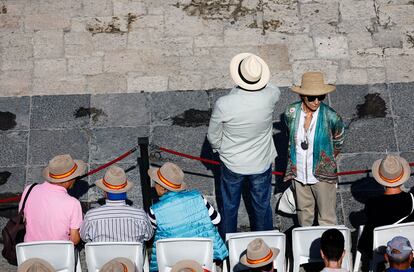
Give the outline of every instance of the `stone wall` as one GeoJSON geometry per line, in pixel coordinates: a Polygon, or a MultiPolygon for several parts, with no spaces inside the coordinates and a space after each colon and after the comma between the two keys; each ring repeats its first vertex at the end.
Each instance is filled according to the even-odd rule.
{"type": "Polygon", "coordinates": [[[228,64],[232,56],[240,52],[247,51],[259,54],[268,62],[272,73],[272,82],[280,86],[288,86],[298,83],[303,72],[309,70],[322,70],[330,83],[343,84],[366,84],[414,81],[414,5],[412,0],[212,0],[64,0],[59,1],[41,0],[1,0],[0,5],[0,96],[42,95],[71,94],[181,90],[205,90],[230,87],[232,83],[229,79],[228,64]]]}

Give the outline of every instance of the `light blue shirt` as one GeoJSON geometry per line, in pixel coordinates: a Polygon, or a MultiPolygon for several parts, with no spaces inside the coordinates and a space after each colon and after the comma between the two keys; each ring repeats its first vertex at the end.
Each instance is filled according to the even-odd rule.
{"type": "Polygon", "coordinates": [[[246,91],[237,87],[233,88],[229,94],[219,98],[215,104],[213,112],[210,121],[207,137],[214,151],[219,153],[221,159],[228,169],[236,173],[243,174],[255,174],[262,173],[267,170],[274,160],[277,155],[273,140],[273,129],[272,122],[275,105],[280,96],[280,92],[279,88],[269,85],[263,89],[258,91],[246,91]]]}

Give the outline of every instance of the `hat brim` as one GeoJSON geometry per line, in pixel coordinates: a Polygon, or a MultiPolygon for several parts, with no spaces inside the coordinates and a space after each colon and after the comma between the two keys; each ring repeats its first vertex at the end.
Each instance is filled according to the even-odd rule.
{"type": "Polygon", "coordinates": [[[270,249],[273,253],[273,257],[268,260],[267,261],[256,264],[251,264],[247,262],[247,250],[244,254],[240,259],[240,263],[244,265],[245,266],[252,268],[255,268],[264,266],[274,261],[274,260],[278,255],[280,251],[279,249],[271,247],[270,249]]]}
{"type": "Polygon", "coordinates": [[[165,188],[171,191],[177,192],[180,191],[184,190],[186,187],[186,185],[184,181],[181,183],[181,187],[177,189],[169,186],[160,180],[157,174],[157,171],[161,168],[150,168],[147,172],[151,179],[155,181],[156,183],[165,188]]]}
{"type": "Polygon", "coordinates": [[[182,270],[188,268],[192,269],[194,272],[203,272],[203,269],[201,265],[197,262],[193,260],[184,260],[178,262],[172,267],[171,272],[177,272],[182,270]]]}
{"type": "Polygon", "coordinates": [[[17,272],[27,272],[32,266],[33,265],[38,263],[39,264],[43,265],[43,268],[45,268],[52,272],[56,271],[54,267],[48,262],[42,259],[38,258],[31,258],[27,260],[20,265],[18,267],[17,272]]]}
{"type": "Polygon", "coordinates": [[[127,185],[123,188],[118,190],[114,189],[111,189],[105,186],[104,182],[103,184],[103,179],[98,179],[100,180],[95,181],[95,185],[101,189],[106,192],[113,193],[123,193],[129,191],[134,185],[134,183],[129,181],[130,180],[125,181],[127,182],[127,185]]]}
{"type": "Polygon", "coordinates": [[[403,168],[403,174],[400,180],[392,183],[388,182],[382,178],[381,177],[379,173],[379,169],[382,159],[377,160],[373,163],[372,170],[372,174],[375,180],[380,184],[387,187],[397,187],[401,185],[406,182],[409,178],[411,173],[411,169],[409,164],[405,159],[398,157],[397,157],[401,164],[403,168]]]}
{"type": "Polygon", "coordinates": [[[301,95],[304,95],[315,96],[327,94],[334,91],[336,88],[336,87],[332,85],[324,84],[323,87],[316,89],[307,89],[296,86],[291,87],[291,89],[292,91],[301,95]]]}
{"type": "Polygon", "coordinates": [[[129,259],[122,257],[118,257],[111,260],[104,264],[100,270],[98,271],[105,269],[105,266],[111,264],[109,263],[116,262],[121,263],[126,266],[128,272],[132,272],[136,271],[136,268],[134,263],[129,259]]]}
{"type": "Polygon", "coordinates": [[[241,53],[233,57],[233,58],[230,63],[230,73],[231,77],[236,84],[240,87],[244,89],[252,91],[259,90],[266,86],[268,83],[270,79],[270,71],[268,66],[264,60],[257,56],[251,53],[241,53]],[[251,55],[254,55],[258,60],[262,67],[262,72],[261,77],[259,81],[253,84],[250,84],[246,82],[240,77],[239,72],[239,66],[241,61],[251,55]]]}
{"type": "Polygon", "coordinates": [[[56,179],[49,176],[50,172],[49,166],[45,167],[42,172],[43,177],[49,182],[54,183],[60,183],[65,182],[80,176],[84,174],[86,171],[86,163],[80,160],[75,160],[73,161],[77,164],[77,168],[73,174],[65,178],[60,179],[56,179]]]}

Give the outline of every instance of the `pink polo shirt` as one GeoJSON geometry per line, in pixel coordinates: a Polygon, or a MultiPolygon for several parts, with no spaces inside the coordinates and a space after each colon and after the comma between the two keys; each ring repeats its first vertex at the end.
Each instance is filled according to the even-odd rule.
{"type": "MultiPolygon", "coordinates": [[[[30,193],[26,202],[24,213],[26,220],[26,234],[24,240],[25,242],[51,240],[70,240],[70,229],[79,229],[82,222],[82,209],[79,201],[69,195],[64,187],[63,187],[45,182],[35,186],[30,193]]],[[[20,209],[24,198],[29,187],[28,185],[23,192],[22,199],[19,204],[19,211],[20,209]]]]}

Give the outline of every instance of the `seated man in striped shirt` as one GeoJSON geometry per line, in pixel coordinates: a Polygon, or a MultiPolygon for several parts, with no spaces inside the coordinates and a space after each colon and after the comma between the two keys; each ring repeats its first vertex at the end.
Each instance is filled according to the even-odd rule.
{"type": "Polygon", "coordinates": [[[217,230],[216,226],[221,220],[219,213],[215,210],[199,192],[195,190],[185,190],[184,175],[183,171],[175,164],[167,162],[160,168],[151,168],[148,173],[152,180],[155,181],[155,190],[160,198],[158,202],[151,206],[149,217],[154,228],[156,229],[150,264],[150,272],[157,271],[156,252],[156,241],[161,239],[170,238],[179,238],[192,237],[209,238],[213,240],[213,247],[214,251],[213,256],[214,260],[221,261],[229,255],[226,247],[217,230]]]}
{"type": "Polygon", "coordinates": [[[86,214],[80,229],[80,234],[83,241],[88,242],[141,242],[148,241],[152,236],[154,231],[146,214],[143,210],[132,207],[126,204],[127,197],[126,192],[132,188],[134,184],[126,179],[126,175],[123,169],[117,166],[113,166],[108,169],[103,178],[95,182],[96,186],[100,188],[105,192],[106,198],[106,204],[100,207],[89,210],[86,214]]]}

